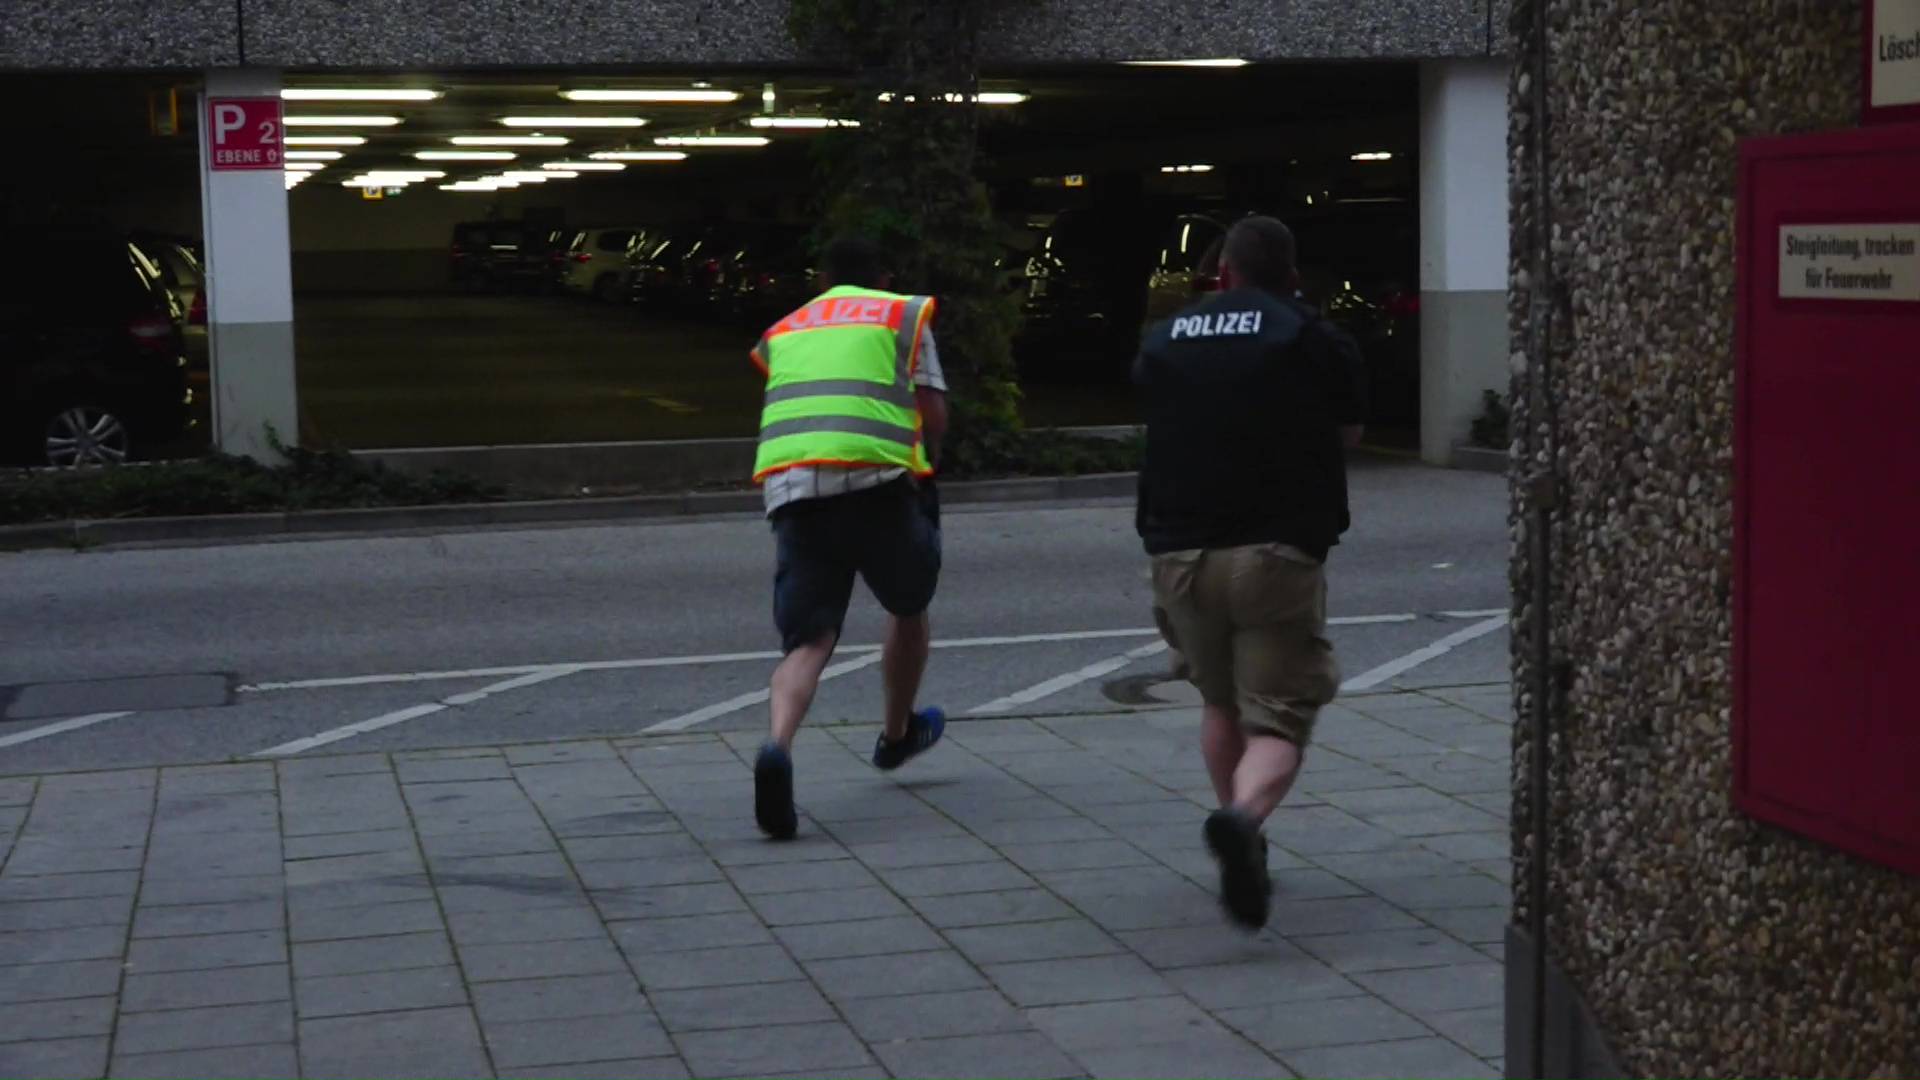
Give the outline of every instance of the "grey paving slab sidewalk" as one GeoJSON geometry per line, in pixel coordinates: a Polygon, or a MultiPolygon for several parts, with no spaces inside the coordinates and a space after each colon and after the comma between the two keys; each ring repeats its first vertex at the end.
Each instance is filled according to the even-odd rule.
{"type": "Polygon", "coordinates": [[[0,783],[0,1077],[500,1077],[973,1076],[1467,1077],[1501,1075],[1502,932],[1507,910],[1508,693],[1504,685],[1350,698],[1329,710],[1296,792],[1268,825],[1277,890],[1272,926],[1256,936],[1230,929],[1218,911],[1199,829],[1210,799],[1190,710],[954,722],[944,746],[896,775],[870,769],[871,727],[811,728],[795,747],[803,835],[784,845],[759,838],[751,818],[747,763],[758,739],[736,732],[54,775],[0,783]]]}

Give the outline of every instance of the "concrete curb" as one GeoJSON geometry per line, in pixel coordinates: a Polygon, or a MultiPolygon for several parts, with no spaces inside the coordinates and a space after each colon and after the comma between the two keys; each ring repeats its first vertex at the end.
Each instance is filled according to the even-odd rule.
{"type": "MultiPolygon", "coordinates": [[[[410,530],[475,528],[488,526],[599,522],[757,512],[763,504],[758,490],[665,495],[218,515],[66,521],[0,527],[0,551],[96,547],[125,544],[239,540],[304,535],[405,532],[410,530]]],[[[1038,502],[1133,496],[1136,474],[1122,473],[1071,477],[1025,478],[944,484],[939,487],[943,506],[1006,502],[1038,502]]]]}
{"type": "Polygon", "coordinates": [[[1482,448],[1463,444],[1454,446],[1452,461],[1453,468],[1499,474],[1506,474],[1510,467],[1510,457],[1506,451],[1482,448]]]}

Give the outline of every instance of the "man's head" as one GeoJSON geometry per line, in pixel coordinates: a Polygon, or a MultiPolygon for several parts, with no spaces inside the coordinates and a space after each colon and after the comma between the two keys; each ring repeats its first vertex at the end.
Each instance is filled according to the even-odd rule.
{"type": "Polygon", "coordinates": [[[1281,296],[1291,296],[1298,286],[1295,240],[1290,230],[1276,218],[1262,216],[1250,216],[1235,223],[1227,233],[1221,256],[1221,289],[1254,288],[1281,296]]]}
{"type": "Polygon", "coordinates": [[[820,274],[823,285],[829,288],[843,286],[871,289],[885,289],[889,285],[891,277],[878,246],[867,238],[855,235],[843,235],[830,242],[823,253],[820,274]]]}

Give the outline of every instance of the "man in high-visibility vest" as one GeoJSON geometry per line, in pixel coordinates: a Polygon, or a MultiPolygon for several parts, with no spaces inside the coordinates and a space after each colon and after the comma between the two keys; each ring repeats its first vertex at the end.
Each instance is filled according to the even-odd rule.
{"type": "Polygon", "coordinates": [[[767,381],[754,474],[778,543],[773,610],[785,656],[770,680],[771,733],[754,766],[755,818],[765,834],[782,840],[796,833],[791,745],[838,641],[858,574],[888,614],[882,662],[886,713],[871,761],[890,771],[938,743],[946,723],[940,710],[913,708],[931,645],[928,616],[941,565],[941,541],[932,474],[948,419],[944,379],[930,329],[935,300],[886,292],[890,280],[876,246],[861,238],[841,238],[826,248],[821,269],[826,292],[769,328],[750,354],[767,381]]]}

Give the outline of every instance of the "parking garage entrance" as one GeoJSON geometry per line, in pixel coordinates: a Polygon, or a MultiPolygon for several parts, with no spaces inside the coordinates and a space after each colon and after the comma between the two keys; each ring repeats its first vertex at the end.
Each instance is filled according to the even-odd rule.
{"type": "MultiPolygon", "coordinates": [[[[605,72],[287,74],[283,91],[300,429],[303,442],[354,449],[751,438],[757,425],[760,386],[744,355],[761,328],[810,297],[821,138],[836,138],[851,85],[831,77],[789,71],[624,75],[605,72]]],[[[1126,374],[1141,329],[1211,286],[1207,250],[1235,217],[1258,211],[1285,219],[1299,235],[1304,296],[1357,336],[1366,356],[1375,438],[1412,446],[1419,421],[1419,78],[1412,64],[1081,67],[995,72],[983,84],[980,168],[999,220],[1002,282],[1022,308],[1017,352],[1030,425],[1125,426],[1138,418],[1126,374]]],[[[39,135],[50,161],[94,153],[84,183],[15,180],[3,193],[9,223],[69,219],[174,238],[193,253],[200,226],[193,85],[146,77],[12,76],[53,106],[39,135]]]]}

